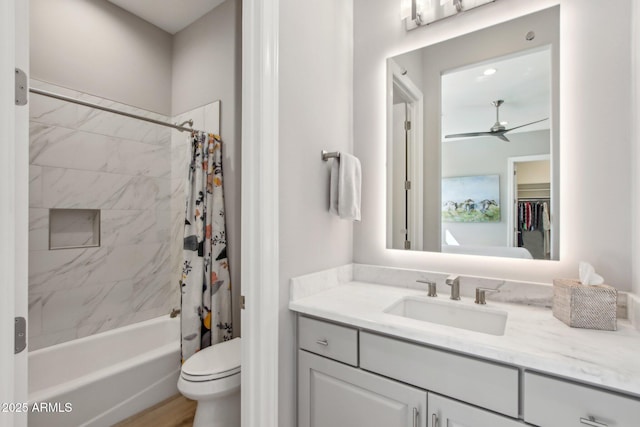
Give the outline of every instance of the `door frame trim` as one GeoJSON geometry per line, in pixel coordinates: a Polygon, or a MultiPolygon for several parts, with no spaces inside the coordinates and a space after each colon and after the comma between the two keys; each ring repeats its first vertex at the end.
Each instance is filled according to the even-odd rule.
{"type": "MultiPolygon", "coordinates": [[[[15,402],[15,379],[13,346],[14,334],[16,262],[15,247],[15,186],[16,182],[15,151],[15,128],[14,79],[13,71],[16,65],[15,38],[15,0],[0,1],[0,142],[0,201],[0,266],[2,273],[0,280],[0,291],[3,295],[0,299],[0,343],[0,378],[0,402],[15,402]]],[[[0,416],[0,426],[12,426],[14,422],[14,414],[5,413],[0,416]]]]}
{"type": "MultiPolygon", "coordinates": [[[[394,87],[398,88],[402,96],[410,106],[411,115],[407,118],[411,123],[411,132],[408,133],[409,137],[408,144],[409,151],[408,155],[410,159],[408,176],[411,183],[410,198],[408,213],[408,224],[409,232],[407,237],[411,242],[411,250],[424,250],[424,235],[423,226],[424,218],[423,198],[424,194],[423,163],[423,111],[423,93],[406,74],[406,70],[402,69],[393,59],[388,59],[387,64],[387,141],[391,141],[393,129],[393,93],[394,87]]],[[[391,249],[393,240],[393,225],[391,220],[392,210],[389,202],[393,189],[392,175],[387,169],[387,247],[391,249]]],[[[393,159],[393,150],[392,144],[387,143],[387,159],[393,159]]],[[[391,162],[387,162],[388,169],[391,162]]]]}
{"type": "Polygon", "coordinates": [[[279,35],[279,0],[243,0],[242,139],[242,184],[241,291],[245,299],[245,309],[241,311],[242,327],[242,427],[278,427],[278,357],[279,335],[278,319],[279,311],[279,197],[278,176],[279,152],[278,137],[279,115],[278,55],[279,35]]]}

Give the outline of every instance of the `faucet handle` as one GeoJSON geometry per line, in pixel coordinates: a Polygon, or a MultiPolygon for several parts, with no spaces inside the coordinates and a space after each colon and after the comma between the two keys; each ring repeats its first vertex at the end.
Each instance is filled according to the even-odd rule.
{"type": "Polygon", "coordinates": [[[449,275],[445,280],[446,285],[451,286],[451,294],[450,299],[455,300],[460,300],[460,277],[456,275],[449,275]]]}
{"type": "Polygon", "coordinates": [[[501,291],[498,289],[486,288],[482,287],[478,287],[476,288],[475,297],[475,303],[483,305],[486,304],[486,292],[494,293],[498,293],[501,291]]]}
{"type": "Polygon", "coordinates": [[[436,282],[428,280],[416,280],[416,282],[428,284],[428,296],[431,297],[437,297],[436,284],[436,282]]]}

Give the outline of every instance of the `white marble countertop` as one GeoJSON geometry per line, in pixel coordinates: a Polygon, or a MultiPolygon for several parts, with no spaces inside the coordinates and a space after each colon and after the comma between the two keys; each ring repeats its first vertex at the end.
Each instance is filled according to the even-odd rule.
{"type": "MultiPolygon", "coordinates": [[[[640,332],[634,328],[628,320],[618,319],[618,331],[601,331],[572,328],[555,318],[549,308],[498,302],[488,300],[486,308],[504,310],[509,313],[504,336],[498,336],[435,324],[384,313],[385,309],[405,296],[421,296],[427,298],[424,290],[382,285],[374,283],[339,278],[323,289],[316,274],[315,283],[301,292],[294,279],[292,283],[292,299],[288,307],[293,311],[420,343],[431,345],[538,371],[573,379],[640,396],[640,332]]],[[[481,308],[474,304],[473,298],[464,295],[461,301],[450,301],[445,289],[439,291],[438,301],[481,308]]]]}

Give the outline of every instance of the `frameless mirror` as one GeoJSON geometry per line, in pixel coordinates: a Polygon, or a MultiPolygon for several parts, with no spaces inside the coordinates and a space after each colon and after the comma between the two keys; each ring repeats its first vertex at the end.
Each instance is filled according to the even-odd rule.
{"type": "Polygon", "coordinates": [[[558,260],[559,251],[559,202],[559,130],[559,10],[558,6],[387,59],[387,99],[387,248],[532,259],[558,260]]]}

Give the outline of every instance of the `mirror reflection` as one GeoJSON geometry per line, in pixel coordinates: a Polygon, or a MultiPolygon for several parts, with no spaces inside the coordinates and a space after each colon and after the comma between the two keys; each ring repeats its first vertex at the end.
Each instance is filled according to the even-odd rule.
{"type": "Polygon", "coordinates": [[[394,57],[388,60],[387,247],[395,249],[434,251],[449,253],[550,260],[558,260],[559,175],[558,158],[558,60],[559,6],[394,57]]]}

